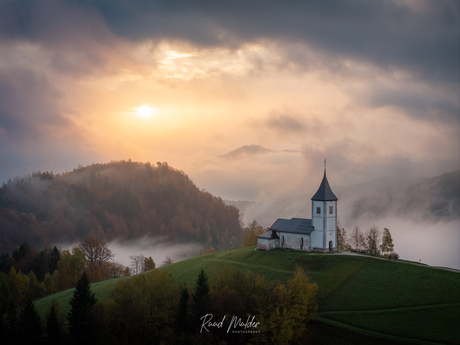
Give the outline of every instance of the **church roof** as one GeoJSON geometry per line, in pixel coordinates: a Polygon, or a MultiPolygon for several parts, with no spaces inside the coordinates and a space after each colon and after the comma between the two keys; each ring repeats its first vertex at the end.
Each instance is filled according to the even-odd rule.
{"type": "Polygon", "coordinates": [[[310,234],[314,229],[311,219],[295,218],[289,219],[291,220],[279,218],[267,229],[274,231],[295,233],[310,234]]]}
{"type": "Polygon", "coordinates": [[[311,200],[322,201],[337,201],[338,199],[332,191],[329,185],[326,175],[326,170],[324,170],[324,176],[320,186],[318,190],[315,195],[311,198],[311,200]]]}

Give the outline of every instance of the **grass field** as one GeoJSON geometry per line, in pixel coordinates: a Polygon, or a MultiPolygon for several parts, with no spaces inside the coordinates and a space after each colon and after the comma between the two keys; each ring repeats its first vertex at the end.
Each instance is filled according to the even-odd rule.
{"type": "MultiPolygon", "coordinates": [[[[358,256],[338,255],[329,253],[317,254],[278,249],[267,252],[254,251],[254,246],[192,258],[160,268],[170,273],[178,283],[193,287],[200,269],[204,269],[208,275],[227,266],[243,271],[251,270],[263,276],[267,283],[279,281],[284,282],[291,277],[297,266],[301,266],[318,285],[317,303],[319,307],[317,321],[312,324],[311,335],[316,336],[315,343],[334,343],[338,340],[345,344],[367,343],[371,340],[376,343],[460,344],[460,274],[428,267],[413,265],[406,263],[375,259],[367,256],[358,256]]],[[[74,290],[67,290],[36,302],[37,307],[42,314],[54,298],[60,303],[62,312],[68,313],[68,303],[74,290]]],[[[106,301],[119,280],[115,279],[91,285],[99,301],[106,301]]]]}

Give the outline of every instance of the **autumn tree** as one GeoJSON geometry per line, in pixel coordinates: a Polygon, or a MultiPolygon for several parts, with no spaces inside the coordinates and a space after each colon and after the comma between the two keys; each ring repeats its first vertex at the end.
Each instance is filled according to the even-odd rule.
{"type": "Polygon", "coordinates": [[[389,230],[388,228],[384,228],[384,230],[382,238],[382,244],[380,247],[382,253],[394,252],[394,246],[390,231],[389,230]]]}
{"type": "Polygon", "coordinates": [[[175,318],[178,308],[180,296],[180,288],[174,281],[171,275],[165,271],[157,270],[152,270],[144,274],[139,274],[128,280],[120,280],[117,285],[114,291],[113,305],[110,308],[110,314],[108,318],[110,320],[110,332],[114,337],[115,341],[121,343],[154,344],[167,343],[173,343],[170,339],[174,338],[175,318]]]}
{"type": "Polygon", "coordinates": [[[250,246],[257,245],[257,237],[265,232],[265,229],[260,225],[258,223],[255,219],[248,227],[244,229],[245,233],[243,240],[243,245],[246,247],[250,246]]]}
{"type": "Polygon", "coordinates": [[[84,270],[86,261],[84,252],[78,247],[74,247],[71,252],[68,250],[63,250],[61,253],[57,271],[53,273],[54,280],[59,280],[59,288],[63,290],[75,286],[84,270]]]}
{"type": "Polygon", "coordinates": [[[317,310],[315,299],[316,292],[318,288],[316,283],[311,283],[302,268],[297,268],[294,277],[288,281],[286,285],[282,284],[277,285],[271,293],[266,311],[263,313],[260,328],[260,335],[256,340],[262,343],[281,344],[299,344],[306,329],[306,323],[312,319],[317,310]]]}
{"type": "Polygon", "coordinates": [[[86,266],[89,274],[95,278],[94,280],[99,280],[103,279],[104,274],[103,270],[103,266],[112,259],[114,255],[105,242],[101,240],[88,236],[80,243],[79,247],[85,255],[86,259],[86,266]]]}

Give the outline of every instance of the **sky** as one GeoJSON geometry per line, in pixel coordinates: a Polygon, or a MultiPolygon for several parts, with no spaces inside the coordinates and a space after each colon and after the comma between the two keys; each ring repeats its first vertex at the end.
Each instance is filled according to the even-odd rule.
{"type": "Polygon", "coordinates": [[[365,0],[298,1],[251,0],[213,1],[166,0],[25,1],[0,1],[0,182],[36,171],[66,172],[81,165],[118,160],[164,162],[184,172],[200,187],[225,199],[257,201],[261,207],[270,209],[271,202],[303,194],[308,202],[321,181],[325,157],[329,182],[338,188],[393,176],[401,180],[435,176],[460,168],[460,2],[440,0],[369,1],[365,0]],[[274,151],[265,154],[243,155],[232,160],[221,156],[244,145],[260,145],[274,151]]]}

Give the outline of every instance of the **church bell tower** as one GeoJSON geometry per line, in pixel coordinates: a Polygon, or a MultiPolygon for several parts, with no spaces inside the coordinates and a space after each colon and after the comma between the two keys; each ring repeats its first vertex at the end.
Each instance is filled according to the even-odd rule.
{"type": "Polygon", "coordinates": [[[322,181],[318,190],[312,198],[312,225],[315,227],[311,234],[311,246],[313,251],[320,251],[324,252],[337,250],[337,201],[338,199],[332,191],[328,182],[326,174],[326,159],[324,165],[324,175],[322,181]]]}

